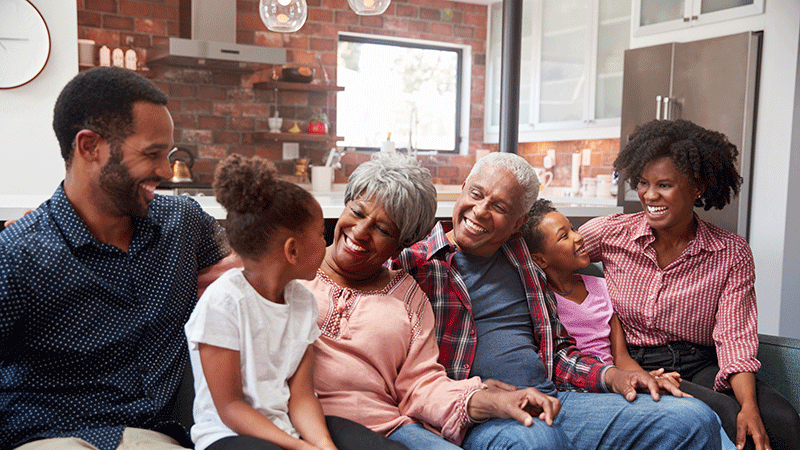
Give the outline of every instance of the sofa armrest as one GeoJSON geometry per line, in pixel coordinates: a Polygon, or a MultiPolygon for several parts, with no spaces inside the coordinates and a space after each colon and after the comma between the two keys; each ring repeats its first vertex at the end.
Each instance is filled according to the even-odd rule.
{"type": "Polygon", "coordinates": [[[800,363],[800,340],[786,337],[759,334],[759,343],[758,358],[762,365],[756,377],[777,390],[791,403],[795,410],[800,411],[800,363]]]}

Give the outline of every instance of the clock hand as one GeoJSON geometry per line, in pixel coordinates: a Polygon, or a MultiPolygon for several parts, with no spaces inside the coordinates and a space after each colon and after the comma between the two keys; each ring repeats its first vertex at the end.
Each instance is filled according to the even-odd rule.
{"type": "Polygon", "coordinates": [[[29,41],[29,39],[27,38],[12,38],[0,37],[0,48],[1,46],[4,50],[8,50],[2,42],[3,40],[10,41],[29,41]]]}

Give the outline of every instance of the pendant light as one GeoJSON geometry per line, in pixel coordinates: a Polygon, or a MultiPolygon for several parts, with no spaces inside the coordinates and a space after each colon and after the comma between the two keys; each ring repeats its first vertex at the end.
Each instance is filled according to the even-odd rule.
{"type": "Polygon", "coordinates": [[[348,3],[354,12],[359,15],[378,15],[383,13],[388,7],[392,0],[348,0],[348,3]]]}
{"type": "Polygon", "coordinates": [[[263,22],[270,31],[280,32],[285,33],[294,32],[300,29],[307,19],[307,5],[306,0],[260,0],[259,7],[259,14],[263,22]]]}

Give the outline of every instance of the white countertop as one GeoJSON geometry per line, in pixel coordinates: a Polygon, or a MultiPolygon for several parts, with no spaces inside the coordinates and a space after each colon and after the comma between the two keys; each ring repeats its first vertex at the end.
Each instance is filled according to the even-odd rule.
{"type": "MultiPolygon", "coordinates": [[[[616,205],[616,199],[592,199],[548,197],[563,215],[570,217],[583,217],[588,218],[606,215],[618,212],[622,212],[622,208],[616,205]]],[[[22,216],[27,209],[34,209],[51,196],[47,195],[0,195],[0,221],[16,219],[22,216]]],[[[322,207],[324,219],[337,219],[341,214],[344,208],[343,193],[335,189],[332,193],[312,193],[322,207]]],[[[226,213],[223,207],[217,203],[215,198],[210,196],[193,196],[207,213],[218,219],[225,219],[226,213]]],[[[451,218],[455,201],[438,201],[437,218],[451,218]]]]}

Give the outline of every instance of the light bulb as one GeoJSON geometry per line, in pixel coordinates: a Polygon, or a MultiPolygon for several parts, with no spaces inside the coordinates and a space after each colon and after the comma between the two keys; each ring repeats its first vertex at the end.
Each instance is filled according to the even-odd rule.
{"type": "Polygon", "coordinates": [[[270,31],[289,33],[299,30],[303,25],[307,18],[307,5],[306,0],[260,0],[259,5],[259,14],[263,22],[270,31]]]}
{"type": "Polygon", "coordinates": [[[353,11],[357,14],[362,15],[378,15],[383,13],[388,7],[392,0],[348,0],[348,3],[353,11]]]}

